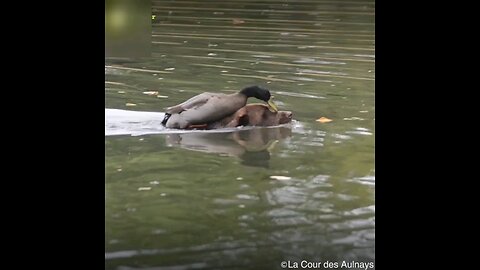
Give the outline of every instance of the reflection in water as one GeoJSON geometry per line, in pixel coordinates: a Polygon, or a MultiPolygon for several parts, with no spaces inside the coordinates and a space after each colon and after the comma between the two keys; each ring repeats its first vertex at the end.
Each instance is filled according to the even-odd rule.
{"type": "Polygon", "coordinates": [[[271,151],[279,141],[291,136],[291,128],[285,127],[265,128],[255,128],[247,130],[236,131],[231,133],[195,133],[173,134],[167,134],[166,139],[167,145],[180,147],[184,149],[230,156],[242,159],[242,164],[250,166],[264,167],[268,169],[271,151]]]}

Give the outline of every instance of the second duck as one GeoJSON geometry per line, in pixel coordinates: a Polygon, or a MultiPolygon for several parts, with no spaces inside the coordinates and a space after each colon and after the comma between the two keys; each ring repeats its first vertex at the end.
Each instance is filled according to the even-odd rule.
{"type": "Polygon", "coordinates": [[[162,123],[165,127],[170,128],[184,129],[193,127],[196,125],[202,125],[219,120],[234,113],[241,108],[245,106],[249,97],[253,97],[266,102],[273,111],[277,112],[278,110],[276,106],[272,101],[272,97],[268,89],[263,88],[259,86],[251,86],[245,88],[238,92],[233,94],[213,93],[206,92],[193,97],[182,103],[171,107],[166,108],[165,118],[163,119],[162,123]]]}

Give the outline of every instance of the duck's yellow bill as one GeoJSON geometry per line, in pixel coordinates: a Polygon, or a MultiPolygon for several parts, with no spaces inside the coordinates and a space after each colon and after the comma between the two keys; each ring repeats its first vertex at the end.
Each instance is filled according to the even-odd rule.
{"type": "Polygon", "coordinates": [[[277,107],[274,103],[272,99],[272,97],[269,101],[268,99],[268,102],[267,102],[269,106],[274,112],[278,112],[278,108],[277,107]]]}

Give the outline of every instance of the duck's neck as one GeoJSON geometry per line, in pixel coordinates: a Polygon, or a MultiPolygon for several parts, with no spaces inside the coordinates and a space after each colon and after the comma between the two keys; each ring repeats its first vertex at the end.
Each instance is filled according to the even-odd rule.
{"type": "Polygon", "coordinates": [[[255,97],[257,93],[261,90],[258,86],[250,86],[252,87],[247,87],[241,90],[239,93],[244,95],[248,98],[249,97],[255,97]]]}

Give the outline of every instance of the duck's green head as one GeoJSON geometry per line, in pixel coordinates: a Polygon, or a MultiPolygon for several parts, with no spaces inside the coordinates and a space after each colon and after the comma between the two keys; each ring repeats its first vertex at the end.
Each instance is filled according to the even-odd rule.
{"type": "Polygon", "coordinates": [[[248,97],[254,97],[261,100],[265,101],[274,112],[278,112],[278,108],[277,107],[274,103],[273,101],[273,97],[268,89],[258,86],[249,86],[251,87],[247,87],[240,91],[240,93],[241,93],[248,97]]]}

